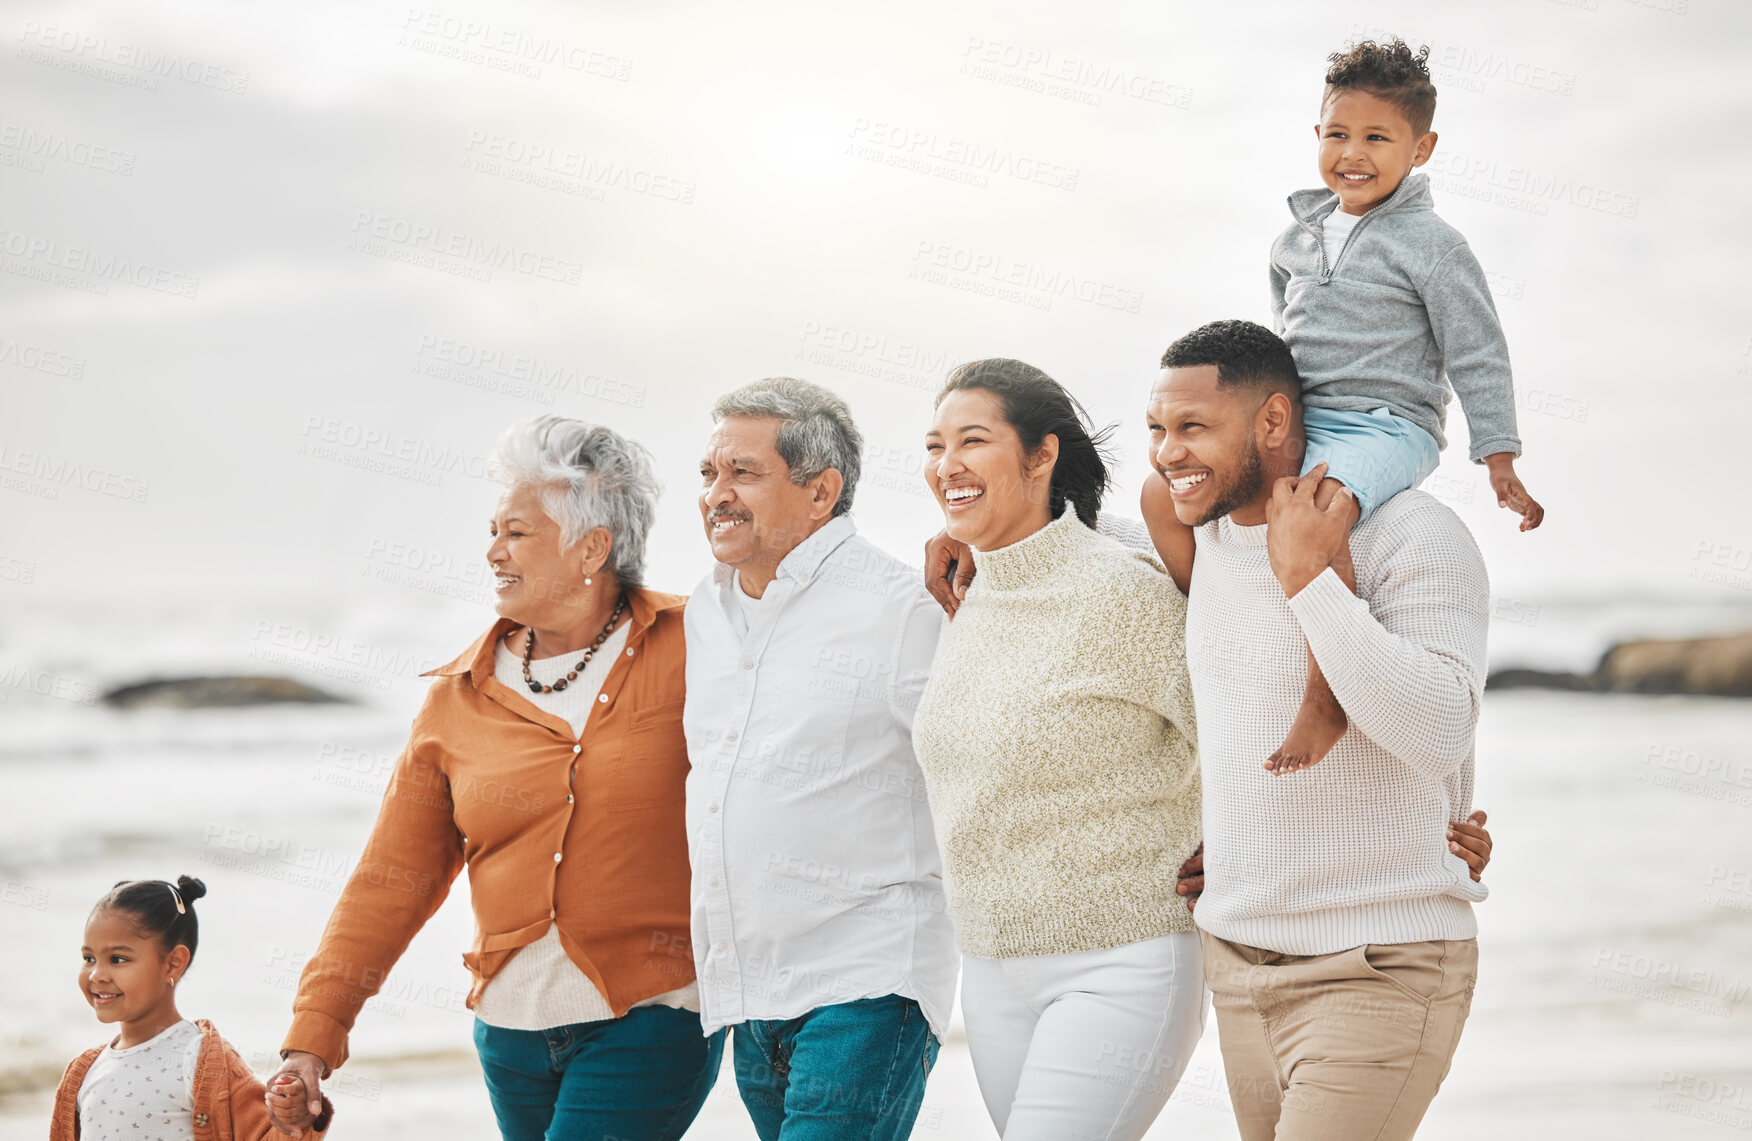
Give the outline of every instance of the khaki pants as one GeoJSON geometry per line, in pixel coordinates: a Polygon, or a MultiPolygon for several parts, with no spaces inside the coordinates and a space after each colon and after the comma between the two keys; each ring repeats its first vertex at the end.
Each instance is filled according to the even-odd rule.
{"type": "Polygon", "coordinates": [[[1477,968],[1476,940],[1367,945],[1327,955],[1293,956],[1228,942],[1203,932],[1205,977],[1213,998],[1230,1095],[1243,1141],[1396,1141],[1412,1137],[1446,1074],[1469,1012],[1477,968]]]}

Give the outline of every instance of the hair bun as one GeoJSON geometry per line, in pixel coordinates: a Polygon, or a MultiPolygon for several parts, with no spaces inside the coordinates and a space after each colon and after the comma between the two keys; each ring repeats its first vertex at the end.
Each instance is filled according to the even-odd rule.
{"type": "Polygon", "coordinates": [[[177,877],[176,885],[179,893],[185,901],[190,903],[205,896],[207,891],[206,886],[202,880],[186,875],[177,877]]]}

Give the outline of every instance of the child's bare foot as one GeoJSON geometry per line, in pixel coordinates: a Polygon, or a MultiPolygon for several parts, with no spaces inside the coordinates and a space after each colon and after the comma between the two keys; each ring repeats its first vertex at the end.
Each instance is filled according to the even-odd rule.
{"type": "MultiPolygon", "coordinates": [[[[1311,648],[1307,652],[1307,678],[1303,700],[1285,742],[1265,763],[1264,768],[1275,776],[1298,771],[1318,763],[1342,737],[1348,726],[1348,718],[1325,678],[1311,648]]],[[[1355,568],[1348,541],[1335,552],[1331,567],[1352,594],[1357,592],[1355,568]]],[[[1328,477],[1322,479],[1315,494],[1316,505],[1324,510],[1344,485],[1339,481],[1328,477]]],[[[1353,493],[1349,505],[1349,526],[1354,527],[1360,516],[1360,506],[1353,493]]]]}
{"type": "Polygon", "coordinates": [[[1283,745],[1269,758],[1263,767],[1274,775],[1280,775],[1308,768],[1322,760],[1343,735],[1348,726],[1348,718],[1330,690],[1322,684],[1326,696],[1324,700],[1311,693],[1305,696],[1283,745]]]}

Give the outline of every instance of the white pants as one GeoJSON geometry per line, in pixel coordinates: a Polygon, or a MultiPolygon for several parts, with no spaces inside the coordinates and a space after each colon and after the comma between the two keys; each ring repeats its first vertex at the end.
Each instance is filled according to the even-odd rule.
{"type": "Polygon", "coordinates": [[[1004,1141],[1137,1141],[1163,1109],[1201,1036],[1207,1008],[1199,935],[1190,931],[1097,951],[1005,959],[964,956],[962,1002],[973,1065],[989,1114],[1004,1141]]]}

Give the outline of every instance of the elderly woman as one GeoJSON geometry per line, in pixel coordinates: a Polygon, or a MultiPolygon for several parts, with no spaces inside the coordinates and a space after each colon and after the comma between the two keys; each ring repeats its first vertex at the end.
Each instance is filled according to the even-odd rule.
{"type": "MultiPolygon", "coordinates": [[[[504,489],[491,518],[487,558],[496,575],[498,622],[436,676],[391,779],[370,838],[300,982],[280,1070],[301,1076],[314,1102],[321,1078],[345,1062],[354,1018],[467,865],[477,936],[463,959],[473,976],[474,1037],[500,1131],[507,1141],[559,1138],[679,1138],[697,1114],[719,1070],[723,1035],[702,1036],[689,935],[689,871],[684,825],[683,600],[642,586],[645,546],[660,490],[645,449],[604,427],[549,415],[511,428],[499,441],[496,466],[504,489]]],[[[276,1106],[282,1122],[302,1127],[307,1105],[276,1106]]]]}

